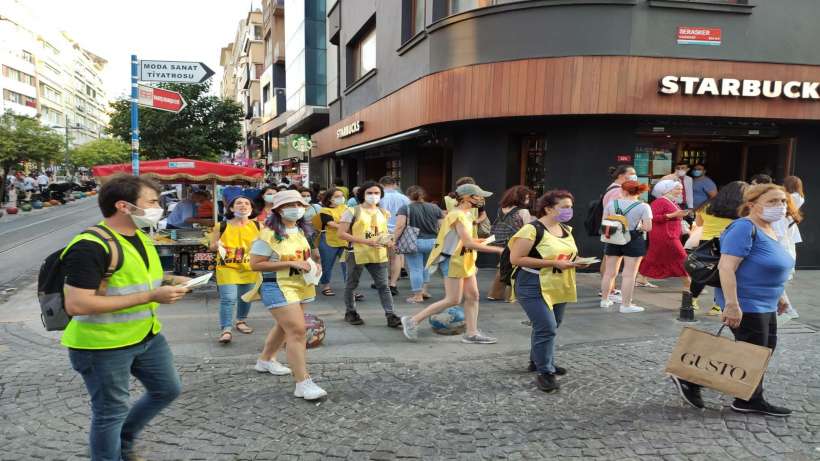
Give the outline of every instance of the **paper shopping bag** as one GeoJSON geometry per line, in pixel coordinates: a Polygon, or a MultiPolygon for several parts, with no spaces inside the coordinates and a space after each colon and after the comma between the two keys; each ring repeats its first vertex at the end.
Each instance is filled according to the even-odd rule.
{"type": "Polygon", "coordinates": [[[665,371],[680,378],[744,400],[749,400],[762,380],[772,353],[771,349],[745,342],[740,342],[720,335],[722,326],[717,335],[685,326],[668,361],[665,371]]]}

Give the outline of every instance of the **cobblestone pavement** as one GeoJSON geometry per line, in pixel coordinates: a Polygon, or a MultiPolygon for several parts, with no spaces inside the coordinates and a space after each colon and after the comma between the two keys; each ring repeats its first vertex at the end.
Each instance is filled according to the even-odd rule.
{"type": "MultiPolygon", "coordinates": [[[[527,357],[523,353],[493,354],[490,347],[486,357],[451,363],[407,363],[386,360],[312,364],[311,372],[329,392],[329,399],[316,404],[293,398],[291,379],[255,373],[249,358],[206,360],[176,357],[185,389],[180,398],[148,427],[139,444],[148,459],[182,460],[353,459],[663,459],[667,460],[762,459],[820,459],[820,333],[783,334],[767,379],[768,396],[775,402],[787,404],[797,412],[787,419],[736,414],[725,407],[729,399],[706,391],[707,409],[701,412],[682,405],[661,371],[674,341],[669,338],[574,345],[559,350],[558,362],[570,369],[558,393],[545,394],[532,387],[533,376],[524,371],[527,357]]],[[[53,342],[14,324],[0,325],[0,460],[49,459],[85,459],[89,408],[82,380],[69,367],[66,352],[53,342]]]]}

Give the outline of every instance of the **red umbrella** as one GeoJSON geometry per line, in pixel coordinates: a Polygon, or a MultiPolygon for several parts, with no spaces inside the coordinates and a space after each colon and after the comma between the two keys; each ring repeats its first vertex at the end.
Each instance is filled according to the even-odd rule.
{"type": "MultiPolygon", "coordinates": [[[[260,169],[184,158],[174,158],[170,159],[141,161],[139,167],[140,175],[165,183],[236,184],[248,183],[253,184],[264,180],[264,170],[260,169]]],[[[130,162],[125,164],[104,165],[93,167],[92,174],[102,182],[117,174],[133,174],[130,162]]]]}

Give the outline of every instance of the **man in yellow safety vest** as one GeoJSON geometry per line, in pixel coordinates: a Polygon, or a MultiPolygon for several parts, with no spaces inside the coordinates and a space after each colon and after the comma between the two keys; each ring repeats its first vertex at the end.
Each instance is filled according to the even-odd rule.
{"type": "Polygon", "coordinates": [[[106,278],[110,263],[109,244],[94,235],[84,233],[75,237],[61,254],[62,266],[65,273],[65,309],[72,318],[62,337],[62,344],[69,348],[69,356],[72,366],[82,377],[90,395],[92,415],[89,441],[92,460],[118,461],[136,459],[133,449],[134,439],[147,423],[179,395],[181,388],[180,379],[174,367],[172,353],[163,335],[156,311],[159,304],[171,304],[182,298],[189,290],[180,286],[187,278],[164,275],[158,254],[152,242],[139,228],[154,226],[162,216],[157,186],[145,179],[123,175],[111,179],[100,188],[99,205],[104,218],[100,225],[120,243],[122,266],[106,278]],[[132,374],[145,386],[146,393],[129,409],[129,379],[132,374]]]}

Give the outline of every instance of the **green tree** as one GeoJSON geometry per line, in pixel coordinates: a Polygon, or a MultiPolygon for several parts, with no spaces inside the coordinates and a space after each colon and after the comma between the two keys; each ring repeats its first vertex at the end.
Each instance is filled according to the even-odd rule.
{"type": "Polygon", "coordinates": [[[64,152],[64,138],[51,129],[43,126],[36,118],[16,115],[8,111],[0,116],[0,166],[2,166],[3,173],[0,179],[1,188],[4,202],[6,189],[5,178],[14,167],[19,168],[24,162],[40,163],[58,159],[64,152]]]}
{"type": "MultiPolygon", "coordinates": [[[[179,114],[147,108],[140,107],[139,121],[140,139],[140,156],[146,159],[158,159],[180,157],[209,160],[216,160],[224,151],[234,151],[241,140],[241,130],[242,108],[235,102],[207,95],[210,86],[208,82],[200,84],[161,84],[159,87],[181,93],[188,104],[179,114]]],[[[130,100],[120,99],[111,104],[112,110],[108,132],[114,136],[130,144],[130,100]]]]}
{"type": "Polygon", "coordinates": [[[118,139],[103,139],[94,140],[79,146],[70,151],[69,161],[75,167],[92,167],[98,165],[126,163],[130,158],[130,145],[118,139]]]}

